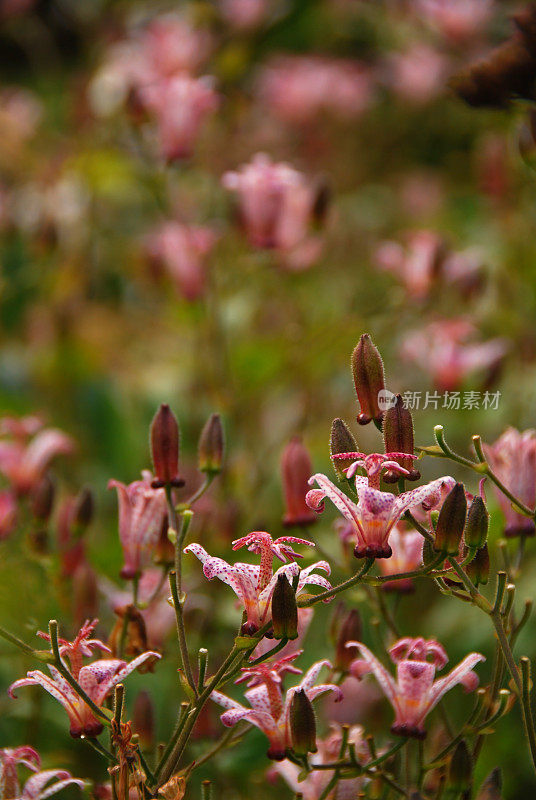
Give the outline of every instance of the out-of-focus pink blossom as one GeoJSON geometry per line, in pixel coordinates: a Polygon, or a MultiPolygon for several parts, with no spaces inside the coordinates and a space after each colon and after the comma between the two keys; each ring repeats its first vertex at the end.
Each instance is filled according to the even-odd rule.
{"type": "Polygon", "coordinates": [[[259,101],[281,119],[292,124],[302,124],[313,120],[323,113],[344,119],[355,118],[370,106],[372,99],[372,82],[370,70],[358,62],[347,60],[297,56],[277,58],[263,68],[258,81],[259,101]]]}
{"type": "MultiPolygon", "coordinates": [[[[43,108],[36,96],[29,91],[18,88],[5,88],[0,91],[0,134],[3,139],[12,137],[22,141],[28,140],[35,134],[37,127],[43,116],[43,108]]],[[[0,18],[2,14],[2,9],[0,5],[0,18]]]]}
{"type": "Polygon", "coordinates": [[[153,489],[151,485],[152,475],[147,471],[142,471],[142,480],[133,482],[127,485],[115,480],[110,480],[107,487],[117,489],[119,508],[119,535],[124,555],[124,565],[121,571],[121,577],[128,579],[132,579],[139,576],[149,560],[157,544],[162,526],[167,513],[166,497],[164,489],[153,489]]]}
{"type": "MultiPolygon", "coordinates": [[[[381,574],[387,576],[416,570],[421,566],[424,541],[423,537],[415,530],[406,530],[399,524],[393,528],[390,535],[389,542],[393,551],[390,559],[379,561],[381,574]]],[[[382,590],[403,593],[414,591],[414,584],[411,578],[392,581],[382,583],[382,590]]]]}
{"type": "Polygon", "coordinates": [[[452,391],[458,389],[467,377],[477,371],[496,369],[507,353],[508,343],[504,338],[496,338],[483,343],[470,341],[476,334],[476,327],[465,318],[436,321],[419,330],[409,333],[403,340],[400,352],[405,360],[416,364],[429,373],[436,388],[442,391],[452,391]]]}
{"type": "Polygon", "coordinates": [[[16,525],[17,513],[17,506],[15,498],[12,492],[8,490],[2,490],[0,493],[0,541],[8,537],[13,531],[16,525]]]}
{"type": "Polygon", "coordinates": [[[265,668],[259,672],[259,682],[255,682],[249,690],[244,693],[250,707],[249,708],[218,692],[213,692],[211,698],[226,710],[221,718],[224,725],[230,727],[245,719],[260,729],[267,737],[270,744],[268,756],[275,760],[284,760],[286,750],[292,746],[290,731],[290,707],[294,693],[303,690],[311,703],[317,697],[328,692],[333,692],[340,698],[342,694],[338,686],[329,683],[314,685],[323,666],[331,667],[330,661],[319,661],[312,666],[298,685],[287,690],[286,695],[282,692],[280,679],[273,678],[265,668]]]}
{"type": "MultiPolygon", "coordinates": [[[[531,429],[521,432],[510,426],[492,445],[484,445],[484,453],[494,471],[509,491],[530,509],[534,509],[536,505],[536,431],[531,429]]],[[[510,537],[525,535],[534,535],[535,531],[534,520],[515,511],[510,501],[494,484],[493,487],[505,519],[505,536],[510,537]]]]}
{"type": "Polygon", "coordinates": [[[145,238],[145,248],[151,263],[158,268],[162,266],[166,270],[176,287],[177,291],[189,301],[194,301],[203,295],[206,282],[206,265],[207,259],[217,240],[217,233],[208,227],[194,226],[188,225],[173,221],[169,221],[162,224],[145,238]]]}
{"type": "MultiPolygon", "coordinates": [[[[275,764],[274,769],[285,781],[292,791],[300,794],[304,800],[318,800],[334,775],[332,770],[312,770],[304,780],[299,779],[301,771],[299,767],[287,759],[275,764]]],[[[332,723],[329,735],[323,739],[317,739],[318,751],[310,755],[310,763],[317,765],[332,763],[338,759],[342,741],[342,727],[332,723]]],[[[341,779],[334,790],[327,796],[332,800],[352,800],[358,796],[364,780],[360,778],[341,779]]],[[[363,728],[359,725],[351,725],[348,734],[348,743],[354,745],[355,753],[359,762],[365,764],[370,758],[370,752],[365,741],[363,728]]]]}
{"type": "Polygon", "coordinates": [[[220,9],[223,17],[231,26],[238,30],[245,31],[249,31],[259,27],[266,17],[270,8],[271,3],[266,0],[220,0],[220,9]]]}
{"type": "Polygon", "coordinates": [[[446,665],[448,658],[444,649],[437,641],[418,638],[414,639],[408,637],[401,639],[390,648],[389,653],[393,662],[397,665],[397,677],[396,681],[369,649],[359,642],[348,643],[348,646],[357,646],[363,657],[352,663],[351,671],[354,676],[360,678],[368,672],[373,672],[383,692],[393,707],[396,717],[391,729],[394,734],[422,739],[427,735],[423,725],[424,719],[446,693],[460,682],[468,692],[478,687],[478,676],[473,672],[473,668],[479,661],[485,661],[484,656],[478,653],[471,653],[458,666],[445,676],[435,680],[435,673],[446,665]]]}
{"type": "Polygon", "coordinates": [[[421,17],[432,23],[441,33],[446,38],[456,42],[462,42],[475,37],[484,30],[493,12],[493,0],[413,0],[416,13],[421,17]]]}
{"type": "Polygon", "coordinates": [[[410,48],[403,52],[393,53],[386,59],[386,82],[402,99],[418,104],[426,103],[440,93],[445,84],[449,68],[447,58],[437,50],[425,44],[415,42],[410,48]]]}
{"type": "Polygon", "coordinates": [[[449,251],[442,237],[434,231],[422,230],[410,233],[406,247],[394,241],[383,241],[376,250],[375,257],[376,263],[381,269],[392,272],[402,280],[410,297],[420,300],[428,296],[435,283],[440,280],[458,287],[466,294],[478,284],[483,264],[481,256],[474,250],[463,252],[453,252],[449,251]]]}
{"type": "Polygon", "coordinates": [[[58,455],[68,455],[74,453],[74,441],[59,429],[45,429],[40,431],[27,443],[20,439],[0,441],[0,471],[6,477],[17,494],[26,494],[36,487],[43,476],[52,459],[58,455]]]}
{"type": "Polygon", "coordinates": [[[266,154],[258,153],[250,163],[241,166],[239,170],[225,173],[222,179],[224,187],[236,193],[240,222],[253,247],[277,250],[284,260],[285,265],[291,269],[305,269],[320,255],[321,243],[319,238],[310,235],[317,193],[305,176],[285,162],[275,163],[266,154]]]}
{"type": "Polygon", "coordinates": [[[167,162],[187,158],[191,156],[203,125],[209,116],[215,112],[219,105],[220,99],[214,87],[214,80],[210,75],[197,78],[184,74],[178,74],[167,80],[146,86],[140,90],[140,99],[155,120],[160,154],[167,162]]]}

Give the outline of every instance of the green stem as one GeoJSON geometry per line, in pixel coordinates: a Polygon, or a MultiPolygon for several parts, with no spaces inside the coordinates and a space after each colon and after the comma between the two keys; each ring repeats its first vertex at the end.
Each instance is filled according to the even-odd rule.
{"type": "Polygon", "coordinates": [[[311,598],[297,602],[298,607],[309,607],[321,601],[335,596],[341,592],[350,588],[360,582],[362,577],[368,572],[374,563],[374,559],[366,559],[361,569],[354,576],[335,587],[320,593],[311,598]]]}

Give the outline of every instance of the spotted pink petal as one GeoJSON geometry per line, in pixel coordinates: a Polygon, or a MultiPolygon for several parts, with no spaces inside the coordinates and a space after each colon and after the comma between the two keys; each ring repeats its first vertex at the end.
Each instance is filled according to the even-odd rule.
{"type": "Polygon", "coordinates": [[[359,642],[352,642],[347,644],[357,646],[360,651],[363,658],[376,678],[383,692],[392,705],[396,710],[398,706],[397,699],[397,688],[394,679],[383,665],[366,646],[359,642]]]}
{"type": "Polygon", "coordinates": [[[62,770],[45,770],[29,778],[24,787],[22,794],[22,800],[42,800],[60,791],[64,788],[70,785],[77,785],[82,789],[85,785],[83,781],[72,777],[68,771],[62,770]],[[58,779],[55,783],[45,788],[53,779],[58,779]]]}
{"type": "Polygon", "coordinates": [[[437,680],[432,689],[430,694],[429,711],[435,706],[443,696],[447,692],[456,685],[463,682],[467,675],[472,672],[473,667],[478,663],[486,660],[482,654],[478,653],[471,653],[447,675],[437,680]]]}

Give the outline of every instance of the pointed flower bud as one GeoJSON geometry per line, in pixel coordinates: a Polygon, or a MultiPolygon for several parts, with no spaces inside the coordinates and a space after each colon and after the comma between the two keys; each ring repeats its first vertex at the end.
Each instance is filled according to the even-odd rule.
{"type": "Polygon", "coordinates": [[[448,780],[448,786],[456,794],[464,791],[470,788],[473,769],[473,761],[468,749],[466,742],[462,739],[456,747],[452,756],[449,767],[448,780]]]}
{"type": "Polygon", "coordinates": [[[133,717],[133,727],[136,734],[138,734],[140,743],[144,750],[148,750],[152,749],[154,745],[155,729],[155,722],[154,705],[150,696],[146,690],[143,690],[138,693],[134,704],[133,717]]]}
{"type": "Polygon", "coordinates": [[[463,484],[456,483],[445,499],[442,506],[438,517],[435,535],[434,549],[438,552],[442,552],[446,554],[455,556],[459,554],[460,542],[464,529],[467,509],[465,491],[463,484]]]}
{"type": "Polygon", "coordinates": [[[358,451],[358,446],[351,432],[344,421],[339,418],[335,418],[332,423],[330,438],[330,454],[335,471],[339,480],[345,479],[345,471],[350,467],[353,462],[351,458],[345,459],[338,459],[333,457],[340,453],[352,453],[358,451]]]}
{"type": "Polygon", "coordinates": [[[480,787],[476,800],[502,800],[502,776],[500,768],[495,767],[483,782],[480,787]]]}
{"type": "Polygon", "coordinates": [[[39,482],[32,493],[31,504],[32,513],[35,518],[43,522],[48,521],[53,508],[56,491],[55,486],[49,474],[45,473],[43,477],[39,482]]]}
{"type": "Polygon", "coordinates": [[[294,751],[297,755],[307,755],[308,753],[317,751],[316,740],[316,721],[313,707],[304,689],[300,689],[294,692],[290,707],[290,727],[292,747],[294,751]]]}
{"type": "Polygon", "coordinates": [[[373,420],[377,423],[381,421],[383,412],[379,409],[378,398],[379,392],[385,388],[384,367],[380,354],[368,334],[363,334],[352,355],[351,363],[356,393],[361,407],[361,411],[357,418],[358,423],[364,425],[373,420]]]}
{"type": "Polygon", "coordinates": [[[298,635],[298,614],[295,593],[285,573],[279,573],[272,598],[272,617],[273,635],[275,639],[296,639],[298,635]]]}
{"type": "Polygon", "coordinates": [[[159,488],[167,485],[176,486],[182,486],[185,482],[178,476],[179,442],[179,430],[177,421],[168,404],[162,404],[153,419],[150,431],[151,450],[155,475],[155,479],[152,483],[153,488],[159,488]]]}
{"type": "Polygon", "coordinates": [[[215,413],[210,416],[201,433],[198,444],[198,463],[200,471],[214,475],[218,474],[221,471],[224,457],[224,433],[220,415],[215,413]]]}
{"type": "Polygon", "coordinates": [[[464,540],[467,547],[480,549],[485,545],[487,538],[489,522],[489,516],[482,498],[477,494],[473,500],[469,509],[466,522],[464,536],[464,540]]]}
{"type": "Polygon", "coordinates": [[[283,521],[284,527],[301,526],[308,526],[316,522],[317,515],[307,504],[305,499],[310,487],[308,481],[313,472],[312,462],[309,454],[300,437],[293,437],[284,449],[281,460],[281,473],[286,509],[283,521]]]}
{"type": "Polygon", "coordinates": [[[486,585],[489,578],[490,564],[489,553],[487,544],[484,544],[484,546],[478,550],[474,558],[465,567],[467,574],[476,587],[480,584],[486,585]]]}
{"type": "MultiPolygon", "coordinates": [[[[396,397],[396,402],[385,411],[383,421],[383,433],[386,453],[405,453],[412,454],[414,450],[414,438],[412,414],[404,405],[401,395],[399,393],[396,397]]],[[[414,468],[412,460],[408,458],[395,458],[398,464],[409,472],[407,480],[414,481],[420,479],[420,472],[414,468]]],[[[385,483],[396,483],[400,476],[393,471],[389,470],[383,476],[385,483]]]]}
{"type": "Polygon", "coordinates": [[[352,609],[348,613],[340,625],[336,643],[335,668],[343,672],[348,672],[350,665],[355,658],[355,652],[350,648],[346,647],[346,643],[354,641],[361,641],[362,631],[362,624],[360,615],[357,609],[352,609]]]}
{"type": "Polygon", "coordinates": [[[94,497],[92,492],[88,487],[84,487],[79,493],[75,500],[73,511],[73,526],[75,530],[81,533],[90,525],[94,515],[94,497]]]}

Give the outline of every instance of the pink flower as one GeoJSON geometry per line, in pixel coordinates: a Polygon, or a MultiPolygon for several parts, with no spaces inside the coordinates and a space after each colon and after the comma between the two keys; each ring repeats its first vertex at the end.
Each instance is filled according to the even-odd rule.
{"type": "MultiPolygon", "coordinates": [[[[399,523],[392,529],[389,539],[389,543],[392,549],[392,558],[380,561],[380,572],[385,576],[413,571],[421,567],[424,541],[423,537],[415,530],[404,530],[399,523]]],[[[395,580],[382,583],[382,590],[403,593],[413,592],[414,586],[411,578],[395,580]]]]}
{"type": "Polygon", "coordinates": [[[140,574],[147,563],[158,541],[161,528],[167,515],[167,507],[164,489],[152,489],[151,484],[151,474],[145,470],[142,474],[142,480],[133,482],[128,485],[115,480],[110,480],[107,488],[116,488],[118,494],[119,510],[119,536],[123,550],[125,563],[121,571],[121,576],[126,579],[132,579],[140,574]]]}
{"type": "Polygon", "coordinates": [[[72,778],[70,773],[64,770],[47,770],[39,772],[40,762],[39,754],[32,748],[27,746],[0,749],[0,792],[3,800],[43,800],[60,791],[67,786],[74,785],[84,788],[84,781],[72,778]],[[36,773],[28,779],[21,791],[18,779],[17,769],[18,765],[22,765],[36,773]],[[55,783],[51,784],[53,779],[57,779],[55,783]]]}
{"type": "Polygon", "coordinates": [[[28,746],[22,746],[14,748],[8,748],[0,749],[0,795],[7,800],[20,797],[20,788],[18,778],[18,766],[21,765],[34,772],[38,772],[41,764],[41,760],[39,754],[32,748],[28,746]]]}
{"type": "Polygon", "coordinates": [[[466,377],[477,371],[486,369],[492,371],[501,363],[507,351],[506,339],[498,338],[482,343],[467,341],[477,333],[475,327],[468,321],[462,318],[434,322],[421,329],[408,334],[402,343],[401,354],[406,361],[414,362],[429,372],[437,388],[442,391],[452,391],[458,389],[466,377]]]}
{"type": "Polygon", "coordinates": [[[243,165],[238,171],[225,173],[222,179],[223,187],[237,194],[240,221],[252,245],[259,248],[277,250],[284,259],[286,266],[291,269],[305,269],[319,256],[320,244],[318,239],[309,235],[313,219],[316,192],[305,176],[286,163],[274,163],[266,154],[258,153],[249,164],[243,165]]]}
{"type": "Polygon", "coordinates": [[[155,119],[160,152],[163,158],[167,161],[189,158],[192,154],[202,127],[208,117],[219,107],[219,97],[214,88],[214,80],[210,75],[197,78],[191,77],[186,74],[178,74],[168,80],[149,85],[140,90],[141,101],[155,119]]]}
{"type": "Polygon", "coordinates": [[[245,719],[260,729],[268,738],[270,745],[267,756],[275,760],[284,760],[286,750],[291,747],[289,714],[292,697],[296,691],[304,690],[311,703],[317,697],[332,690],[338,697],[343,697],[339,687],[333,684],[314,685],[323,666],[331,667],[330,661],[319,661],[312,666],[298,685],[288,689],[284,697],[281,688],[281,682],[275,669],[275,678],[266,667],[258,671],[259,680],[254,682],[252,688],[245,692],[245,696],[250,705],[249,708],[218,692],[213,692],[211,696],[214,701],[228,710],[222,715],[221,719],[224,725],[230,727],[245,719]]]}
{"type": "Polygon", "coordinates": [[[396,459],[416,459],[417,457],[412,454],[397,452],[363,454],[358,452],[335,453],[333,458],[342,460],[355,459],[353,462],[345,471],[346,476],[349,480],[355,477],[358,470],[361,469],[365,471],[367,478],[368,485],[379,490],[380,486],[381,475],[384,470],[399,477],[406,477],[410,475],[409,471],[400,465],[396,459]]]}
{"type": "Polygon", "coordinates": [[[415,42],[410,48],[403,52],[391,54],[387,61],[387,82],[402,100],[410,101],[417,104],[426,103],[434,97],[443,89],[448,72],[448,60],[441,52],[425,44],[415,42]]]}
{"type": "Polygon", "coordinates": [[[177,291],[189,301],[193,301],[204,295],[206,279],[205,275],[207,258],[217,241],[217,234],[208,227],[193,226],[171,221],[166,221],[146,237],[145,245],[147,253],[152,263],[158,267],[162,265],[168,273],[176,287],[177,291]]]}
{"type": "Polygon", "coordinates": [[[259,98],[263,106],[267,105],[273,113],[285,121],[298,125],[310,122],[324,112],[345,119],[352,119],[359,115],[370,106],[372,91],[370,72],[361,64],[355,61],[306,56],[274,58],[261,72],[258,85],[259,98]]]}
{"type": "Polygon", "coordinates": [[[395,711],[395,720],[391,728],[392,732],[402,736],[410,736],[422,739],[427,735],[423,725],[424,719],[446,693],[460,682],[468,692],[478,687],[478,677],[472,670],[477,663],[486,659],[480,653],[471,653],[460,664],[444,677],[435,680],[436,670],[443,668],[449,660],[443,647],[434,640],[414,639],[407,637],[399,640],[389,651],[392,660],[397,666],[396,682],[380,661],[361,642],[351,642],[346,646],[357,646],[363,658],[354,662],[351,668],[352,673],[359,678],[368,672],[372,672],[376,678],[380,687],[395,711]]]}
{"type": "Polygon", "coordinates": [[[285,574],[291,584],[294,576],[298,575],[297,596],[306,585],[317,585],[328,590],[332,588],[330,583],[324,577],[313,573],[315,569],[323,570],[329,575],[331,570],[327,561],[320,561],[304,569],[300,569],[294,561],[281,567],[274,572],[272,564],[274,556],[284,561],[300,556],[285,543],[313,544],[305,540],[287,536],[274,540],[267,532],[254,532],[233,543],[233,549],[246,545],[252,551],[261,554],[261,564],[257,565],[239,562],[232,565],[219,558],[210,556],[201,545],[194,543],[187,546],[183,552],[191,552],[203,563],[203,572],[210,581],[215,576],[230,586],[244,606],[247,619],[242,628],[243,634],[252,635],[270,619],[271,601],[279,574],[285,574]]]}
{"type": "Polygon", "coordinates": [[[267,15],[269,8],[269,4],[268,0],[220,0],[221,13],[229,24],[238,29],[246,31],[257,28],[264,20],[267,15]]]}
{"type": "MultiPolygon", "coordinates": [[[[152,651],[145,652],[129,663],[115,659],[98,660],[88,665],[82,666],[82,658],[90,656],[94,648],[108,650],[107,646],[98,640],[89,638],[98,621],[85,624],[74,641],[60,640],[60,653],[63,663],[90,699],[100,708],[113,687],[124,680],[130,673],[149,659],[159,659],[161,655],[152,651]],[[68,658],[68,665],[63,659],[68,658]]],[[[70,722],[70,732],[73,737],[87,736],[94,737],[102,732],[103,726],[91,709],[54,666],[48,665],[51,677],[37,670],[27,672],[27,677],[14,682],[8,690],[11,697],[15,697],[15,690],[22,686],[40,685],[62,704],[68,715],[70,722]]],[[[47,634],[39,634],[44,638],[49,638],[47,634]]]]}
{"type": "Polygon", "coordinates": [[[192,73],[196,71],[208,57],[210,50],[210,34],[205,30],[194,29],[181,15],[167,14],[155,18],[142,33],[139,37],[137,56],[145,62],[148,74],[155,80],[184,72],[192,73]]]}
{"type": "MultiPolygon", "coordinates": [[[[484,445],[484,453],[492,468],[504,485],[523,503],[533,510],[536,505],[536,431],[531,429],[521,432],[510,426],[493,445],[484,445]]],[[[496,496],[505,517],[505,536],[510,537],[525,535],[534,535],[535,531],[534,520],[514,510],[510,500],[494,485],[496,496]]]]}
{"type": "Polygon", "coordinates": [[[490,19],[493,8],[493,0],[414,0],[415,10],[418,15],[430,21],[446,38],[457,42],[469,39],[480,33],[490,19]]]}
{"type": "Polygon", "coordinates": [[[15,492],[19,494],[26,494],[36,487],[53,458],[58,455],[68,455],[74,452],[74,441],[59,429],[44,429],[35,434],[28,444],[20,439],[9,441],[0,441],[0,471],[5,475],[15,492]]]}
{"type": "Polygon", "coordinates": [[[8,490],[2,490],[0,493],[0,541],[8,537],[13,531],[16,525],[17,511],[17,505],[13,493],[8,490]]]}
{"type": "Polygon", "coordinates": [[[370,486],[367,478],[360,476],[355,477],[355,483],[358,500],[357,504],[347,496],[324,475],[318,472],[310,478],[309,485],[317,483],[320,488],[310,490],[307,495],[307,501],[310,507],[320,513],[324,510],[324,500],[327,496],[346,520],[352,524],[357,541],[354,553],[357,558],[389,558],[392,554],[389,538],[392,529],[406,510],[423,502],[430,505],[438,501],[445,478],[441,478],[407,492],[397,495],[381,491],[370,486]]]}
{"type": "MultiPolygon", "coordinates": [[[[285,781],[291,790],[303,796],[303,800],[318,800],[334,775],[333,771],[327,770],[313,770],[303,781],[300,767],[288,760],[275,763],[274,769],[285,781]]],[[[342,741],[342,727],[333,722],[330,727],[330,733],[323,739],[317,739],[318,751],[310,755],[309,760],[314,765],[319,765],[332,763],[338,759],[342,741]]],[[[353,800],[358,797],[363,785],[363,778],[341,779],[337,784],[335,794],[330,793],[329,797],[333,800],[353,800]]],[[[365,765],[370,758],[370,753],[365,742],[362,725],[352,725],[349,730],[348,737],[348,743],[353,744],[358,760],[365,765]]]]}

